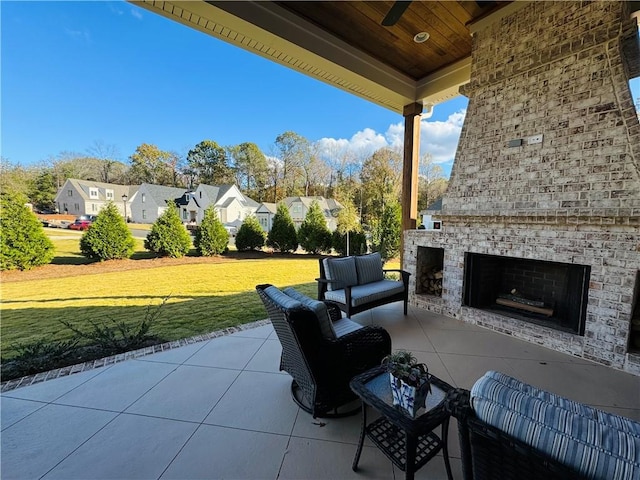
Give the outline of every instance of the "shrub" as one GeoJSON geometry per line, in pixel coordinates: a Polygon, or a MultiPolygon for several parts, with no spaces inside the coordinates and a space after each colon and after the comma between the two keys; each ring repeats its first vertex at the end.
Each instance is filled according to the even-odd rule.
{"type": "MultiPolygon", "coordinates": [[[[361,231],[353,231],[348,233],[349,237],[349,255],[361,255],[367,253],[367,242],[365,233],[361,231]]],[[[347,255],[347,234],[342,234],[337,230],[332,233],[332,245],[335,251],[341,255],[347,255]]]]}
{"type": "Polygon", "coordinates": [[[297,235],[293,221],[287,208],[283,203],[280,203],[274,216],[271,229],[267,238],[267,245],[281,252],[288,252],[297,250],[298,244],[297,235]]]}
{"type": "Polygon", "coordinates": [[[313,201],[306,214],[304,220],[297,233],[299,242],[301,247],[308,252],[316,254],[321,252],[330,250],[331,246],[331,233],[327,227],[326,220],[317,201],[313,201]]]}
{"type": "Polygon", "coordinates": [[[96,219],[91,226],[83,235],[80,241],[80,249],[83,255],[88,258],[99,259],[99,261],[130,258],[134,251],[135,243],[133,237],[124,220],[113,202],[109,202],[100,212],[96,219]]]}
{"type": "Polygon", "coordinates": [[[229,234],[215,212],[213,206],[209,206],[204,213],[204,217],[200,226],[196,231],[194,237],[194,246],[200,255],[205,256],[210,256],[222,254],[228,250],[229,234]]]}
{"type": "Polygon", "coordinates": [[[54,246],[45,233],[41,223],[35,215],[25,204],[25,199],[21,195],[2,193],[0,197],[0,270],[9,270],[16,269],[23,270],[50,263],[54,256],[54,246]]]}
{"type": "Polygon", "coordinates": [[[144,243],[144,248],[161,256],[166,256],[174,258],[181,258],[189,252],[191,244],[191,240],[189,234],[180,219],[178,214],[177,209],[173,203],[169,203],[166,210],[153,224],[150,232],[147,236],[144,243]]]}
{"type": "Polygon", "coordinates": [[[255,216],[250,216],[245,219],[236,235],[235,243],[238,250],[256,250],[263,247],[267,236],[255,216]]]}

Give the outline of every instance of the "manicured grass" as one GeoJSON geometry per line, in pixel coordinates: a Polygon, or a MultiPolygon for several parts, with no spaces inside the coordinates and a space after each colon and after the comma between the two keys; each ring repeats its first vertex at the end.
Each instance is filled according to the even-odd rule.
{"type": "Polygon", "coordinates": [[[258,283],[272,283],[279,286],[296,286],[309,295],[314,295],[317,272],[317,259],[304,257],[299,259],[240,260],[226,263],[185,265],[53,279],[6,283],[2,286],[2,356],[7,359],[15,355],[14,344],[35,342],[40,339],[51,340],[71,339],[74,335],[59,322],[64,320],[84,329],[92,321],[100,321],[108,318],[133,324],[141,320],[148,305],[158,305],[166,295],[170,297],[151,333],[167,341],[183,338],[265,318],[266,313],[254,289],[258,283]]]}

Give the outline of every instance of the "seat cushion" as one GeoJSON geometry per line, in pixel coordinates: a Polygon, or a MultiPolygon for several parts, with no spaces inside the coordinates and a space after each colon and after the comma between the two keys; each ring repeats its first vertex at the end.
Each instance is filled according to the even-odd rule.
{"type": "Polygon", "coordinates": [[[323,259],[325,274],[326,279],[337,283],[329,283],[327,287],[330,291],[344,288],[347,286],[353,286],[358,284],[358,280],[355,261],[354,257],[350,256],[351,257],[335,258],[329,258],[323,259]]]}
{"type": "Polygon", "coordinates": [[[307,308],[314,312],[318,320],[321,332],[324,338],[333,340],[337,338],[337,335],[327,308],[323,302],[310,298],[290,287],[283,290],[284,294],[297,301],[307,308]]]}
{"type": "MultiPolygon", "coordinates": [[[[404,292],[404,282],[388,280],[382,280],[382,281],[365,284],[352,287],[351,292],[351,306],[356,307],[362,305],[400,293],[404,292]]],[[[344,289],[339,290],[329,291],[325,293],[325,299],[345,304],[346,302],[344,289]]]]}
{"type": "Polygon", "coordinates": [[[335,331],[337,337],[339,338],[351,332],[359,330],[364,327],[358,323],[347,318],[343,318],[333,322],[333,327],[335,331]]]}
{"type": "Polygon", "coordinates": [[[367,255],[360,255],[355,257],[356,268],[358,280],[358,284],[362,285],[383,280],[384,278],[382,260],[379,252],[375,252],[367,255]]]}
{"type": "Polygon", "coordinates": [[[545,453],[559,462],[569,466],[589,478],[605,479],[620,478],[640,478],[640,423],[587,406],[533,387],[506,375],[496,372],[488,372],[474,384],[471,393],[471,404],[478,418],[488,424],[545,453]]]}

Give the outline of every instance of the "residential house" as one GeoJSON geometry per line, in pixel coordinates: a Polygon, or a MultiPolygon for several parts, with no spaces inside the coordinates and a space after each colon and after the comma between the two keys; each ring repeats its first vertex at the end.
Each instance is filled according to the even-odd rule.
{"type": "Polygon", "coordinates": [[[89,180],[67,179],[56,195],[55,199],[56,207],[60,213],[79,216],[82,215],[97,215],[108,202],[114,202],[114,203],[123,216],[125,216],[126,205],[132,200],[139,187],[98,182],[89,180]]]}
{"type": "Polygon", "coordinates": [[[259,222],[265,232],[269,232],[271,230],[273,218],[277,210],[277,204],[273,203],[265,203],[260,204],[256,211],[255,215],[259,222]]]}
{"type": "Polygon", "coordinates": [[[321,196],[312,196],[308,197],[287,197],[281,201],[287,206],[296,229],[300,227],[311,205],[314,201],[318,202],[321,209],[327,222],[327,226],[331,232],[335,231],[337,227],[337,214],[343,207],[340,203],[333,199],[326,199],[321,196]]]}
{"type": "Polygon", "coordinates": [[[174,202],[184,195],[186,189],[143,183],[138,189],[134,196],[130,200],[129,218],[132,222],[150,224],[155,222],[166,209],[170,201],[174,202]]]}
{"type": "Polygon", "coordinates": [[[259,204],[242,193],[236,185],[227,185],[213,186],[204,184],[200,184],[194,192],[187,192],[178,202],[183,222],[188,223],[200,224],[204,216],[204,212],[209,206],[213,205],[214,209],[222,223],[229,227],[239,227],[247,216],[255,214],[259,204]]]}

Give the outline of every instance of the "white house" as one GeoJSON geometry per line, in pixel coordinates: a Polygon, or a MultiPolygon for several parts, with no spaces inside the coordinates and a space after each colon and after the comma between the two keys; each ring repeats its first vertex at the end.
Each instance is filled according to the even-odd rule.
{"type": "Polygon", "coordinates": [[[265,203],[260,204],[255,213],[257,219],[265,232],[269,232],[271,230],[273,218],[277,210],[277,205],[274,203],[265,203]]]}
{"type": "Polygon", "coordinates": [[[97,215],[100,211],[108,202],[112,201],[124,217],[125,214],[125,202],[128,206],[139,187],[105,183],[87,180],[71,179],[67,179],[56,195],[55,202],[59,213],[79,216],[82,215],[97,215]]]}
{"type": "Polygon", "coordinates": [[[321,196],[312,196],[308,197],[286,197],[282,201],[287,207],[297,230],[303,222],[309,208],[314,201],[318,202],[321,209],[327,222],[327,226],[331,232],[335,231],[337,227],[337,214],[343,207],[340,203],[333,199],[326,199],[321,196]]]}
{"type": "Polygon", "coordinates": [[[154,223],[165,210],[170,202],[175,202],[184,195],[186,189],[144,183],[138,187],[137,191],[130,200],[130,203],[128,215],[131,221],[135,223],[145,223],[147,224],[154,223]]]}
{"type": "Polygon", "coordinates": [[[226,226],[232,226],[239,227],[247,216],[254,215],[258,207],[258,203],[240,192],[236,185],[227,185],[215,186],[200,184],[194,192],[187,192],[178,202],[183,222],[200,224],[204,216],[204,212],[209,206],[213,205],[214,209],[222,223],[226,226]]]}

